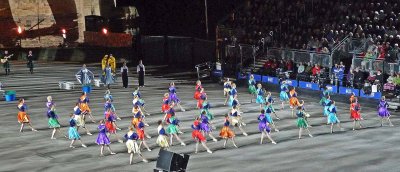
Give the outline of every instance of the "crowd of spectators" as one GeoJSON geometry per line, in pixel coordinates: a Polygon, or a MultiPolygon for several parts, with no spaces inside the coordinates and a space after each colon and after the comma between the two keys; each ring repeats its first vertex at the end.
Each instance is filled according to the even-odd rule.
{"type": "Polygon", "coordinates": [[[295,64],[292,60],[288,60],[269,58],[260,70],[256,72],[262,75],[275,76],[280,78],[280,80],[291,79],[311,82],[319,84],[322,89],[328,84],[336,85],[338,86],[353,87],[358,89],[362,89],[364,93],[369,94],[374,91],[381,92],[381,91],[388,92],[392,92],[392,96],[400,96],[400,72],[398,73],[394,72],[388,75],[379,70],[375,71],[368,71],[362,70],[358,67],[354,68],[347,68],[342,61],[330,68],[326,68],[317,64],[307,63],[301,63],[295,64]]]}
{"type": "Polygon", "coordinates": [[[351,1],[345,0],[330,1],[322,0],[299,0],[295,1],[291,0],[247,0],[244,8],[234,12],[230,15],[230,18],[223,24],[234,29],[236,39],[240,43],[245,43],[253,45],[260,44],[261,38],[264,38],[264,42],[271,47],[289,48],[329,52],[337,42],[348,36],[359,39],[369,40],[378,45],[386,45],[380,49],[385,52],[390,51],[390,48],[395,48],[400,42],[400,34],[397,29],[400,28],[400,2],[392,0],[381,1],[377,0],[355,0],[351,1]]]}

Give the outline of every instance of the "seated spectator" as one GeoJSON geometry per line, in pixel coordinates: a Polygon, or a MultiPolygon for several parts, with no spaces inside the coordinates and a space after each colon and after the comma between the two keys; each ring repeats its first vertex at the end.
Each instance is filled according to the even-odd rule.
{"type": "Polygon", "coordinates": [[[319,74],[320,74],[321,70],[321,69],[318,64],[314,64],[316,65],[312,68],[312,75],[315,76],[319,74]]]}
{"type": "Polygon", "coordinates": [[[305,65],[304,67],[303,63],[300,62],[298,65],[297,74],[303,74],[304,71],[305,73],[305,65]]]}
{"type": "Polygon", "coordinates": [[[307,74],[311,74],[312,72],[312,67],[313,67],[311,63],[312,62],[308,62],[306,67],[305,68],[305,73],[307,74]]]}

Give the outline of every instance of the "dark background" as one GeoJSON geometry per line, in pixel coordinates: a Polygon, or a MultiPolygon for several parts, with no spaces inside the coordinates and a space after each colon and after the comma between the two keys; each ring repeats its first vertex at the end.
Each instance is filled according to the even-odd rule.
{"type": "MultiPolygon", "coordinates": [[[[200,38],[206,38],[205,16],[204,9],[205,7],[204,0],[119,0],[117,3],[117,7],[133,5],[137,8],[140,16],[139,25],[142,35],[159,35],[180,36],[184,36],[200,38]]],[[[243,1],[235,0],[207,0],[209,27],[209,39],[215,40],[215,29],[218,21],[225,17],[243,1]]]]}

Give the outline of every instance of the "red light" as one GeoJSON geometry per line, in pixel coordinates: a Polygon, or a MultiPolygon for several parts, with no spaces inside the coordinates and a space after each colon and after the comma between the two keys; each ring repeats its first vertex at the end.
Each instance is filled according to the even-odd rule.
{"type": "Polygon", "coordinates": [[[19,25],[17,30],[18,34],[21,34],[22,33],[22,29],[19,25]]]}
{"type": "Polygon", "coordinates": [[[103,34],[107,34],[108,32],[109,31],[105,28],[102,29],[103,34]]]}
{"type": "Polygon", "coordinates": [[[62,29],[62,33],[65,34],[66,34],[66,29],[62,29]]]}

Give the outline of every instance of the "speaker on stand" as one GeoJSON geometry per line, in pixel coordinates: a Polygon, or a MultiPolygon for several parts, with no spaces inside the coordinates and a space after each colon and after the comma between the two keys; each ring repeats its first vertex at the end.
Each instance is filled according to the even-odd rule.
{"type": "Polygon", "coordinates": [[[159,154],[156,165],[156,169],[154,169],[154,172],[160,172],[158,171],[165,172],[170,172],[174,171],[178,172],[182,172],[186,171],[187,166],[189,159],[189,155],[185,154],[182,154],[182,155],[171,152],[161,149],[159,153],[159,154]]]}

